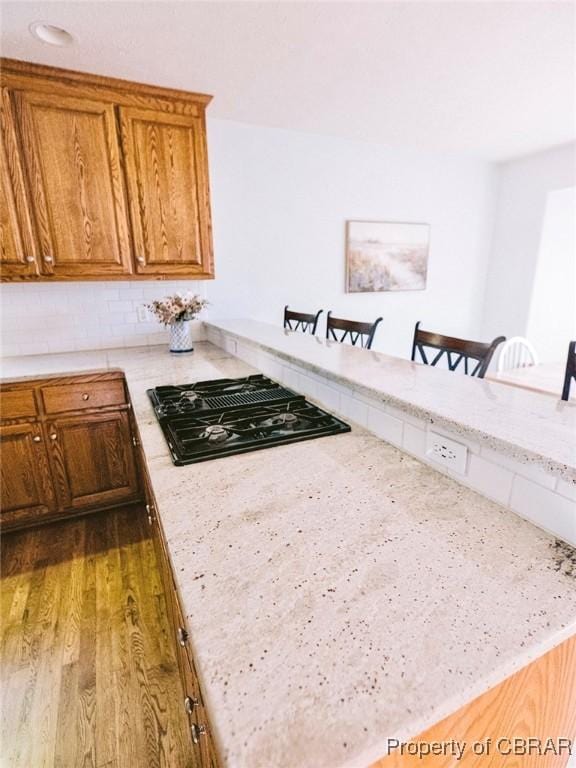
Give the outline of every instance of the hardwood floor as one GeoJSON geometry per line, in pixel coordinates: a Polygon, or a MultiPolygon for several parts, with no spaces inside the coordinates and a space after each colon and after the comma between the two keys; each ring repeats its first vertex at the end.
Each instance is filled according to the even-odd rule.
{"type": "Polygon", "coordinates": [[[172,647],[160,574],[143,511],[133,507],[4,535],[1,544],[1,653],[0,686],[2,693],[1,768],[160,768],[189,768],[193,766],[180,680],[172,647]]]}

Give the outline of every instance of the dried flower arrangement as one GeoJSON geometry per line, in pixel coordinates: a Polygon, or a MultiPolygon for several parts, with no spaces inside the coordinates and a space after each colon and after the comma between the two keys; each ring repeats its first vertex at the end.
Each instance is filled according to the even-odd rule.
{"type": "Polygon", "coordinates": [[[168,326],[180,321],[190,320],[197,316],[208,304],[207,300],[195,294],[188,294],[184,295],[177,294],[166,297],[161,300],[154,300],[150,304],[146,304],[146,308],[153,313],[162,324],[168,326]]]}

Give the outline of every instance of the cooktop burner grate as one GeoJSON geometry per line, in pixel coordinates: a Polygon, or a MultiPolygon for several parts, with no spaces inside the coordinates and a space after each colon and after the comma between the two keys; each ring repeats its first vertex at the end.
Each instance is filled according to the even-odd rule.
{"type": "Polygon", "coordinates": [[[303,400],[287,404],[251,406],[220,414],[215,413],[204,416],[184,416],[168,420],[162,426],[175,463],[179,465],[195,463],[211,459],[265,448],[280,444],[300,441],[349,431],[350,427],[336,417],[303,400]]]}
{"type": "Polygon", "coordinates": [[[284,444],[350,431],[349,425],[327,412],[308,402],[301,396],[262,376],[254,376],[244,379],[224,379],[187,385],[180,387],[160,387],[148,392],[171,452],[174,464],[183,465],[284,444]]]}

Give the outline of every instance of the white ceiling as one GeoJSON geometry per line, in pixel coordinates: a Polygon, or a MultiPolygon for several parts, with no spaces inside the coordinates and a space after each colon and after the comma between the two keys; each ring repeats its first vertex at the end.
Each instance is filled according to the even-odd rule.
{"type": "Polygon", "coordinates": [[[498,161],[575,140],[575,4],[561,0],[530,2],[456,2],[2,2],[1,43],[4,56],[214,94],[209,114],[214,117],[436,151],[466,153],[498,161]],[[55,48],[30,37],[28,25],[39,19],[66,28],[78,41],[71,48],[55,48]]]}

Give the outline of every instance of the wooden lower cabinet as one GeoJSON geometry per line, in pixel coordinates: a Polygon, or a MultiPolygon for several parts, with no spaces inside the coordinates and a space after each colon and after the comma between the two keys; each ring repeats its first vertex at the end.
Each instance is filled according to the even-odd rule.
{"type": "Polygon", "coordinates": [[[60,505],[65,509],[80,509],[88,507],[105,506],[122,503],[135,497],[138,487],[133,451],[129,413],[125,411],[112,410],[104,413],[83,414],[52,419],[47,424],[51,463],[60,505]]]}
{"type": "Polygon", "coordinates": [[[163,586],[166,598],[168,617],[173,627],[173,635],[178,663],[184,694],[182,705],[188,717],[191,744],[195,768],[219,768],[219,763],[206,709],[194,663],[191,645],[174,578],[171,564],[161,523],[156,510],[156,504],[145,466],[144,457],[140,453],[140,468],[148,516],[158,562],[161,570],[163,586]]]}
{"type": "Polygon", "coordinates": [[[140,485],[135,461],[130,408],[125,391],[123,377],[118,371],[72,377],[58,377],[26,383],[4,384],[0,393],[0,434],[2,454],[2,486],[0,500],[0,520],[3,530],[15,529],[141,500],[140,485]]]}
{"type": "Polygon", "coordinates": [[[576,636],[573,636],[472,701],[451,715],[409,741],[431,744],[458,742],[465,747],[462,756],[458,761],[454,756],[430,754],[422,757],[396,751],[372,764],[370,768],[487,768],[568,768],[570,761],[570,744],[576,743],[576,636]],[[473,748],[474,743],[486,745],[484,754],[475,754],[473,748]]]}
{"type": "Polygon", "coordinates": [[[54,514],[56,510],[56,498],[52,484],[45,438],[41,423],[33,422],[0,425],[1,476],[0,497],[1,520],[3,524],[16,525],[31,518],[37,519],[54,514]]]}

